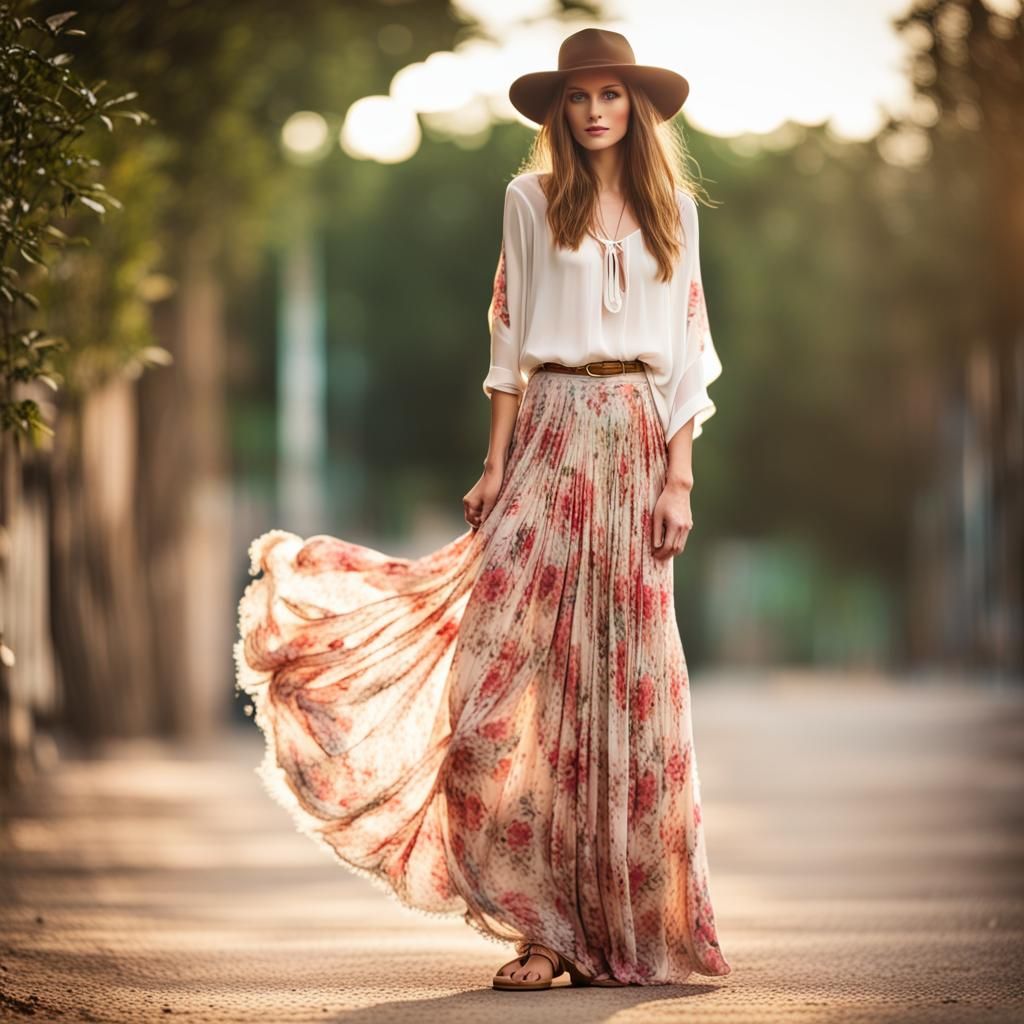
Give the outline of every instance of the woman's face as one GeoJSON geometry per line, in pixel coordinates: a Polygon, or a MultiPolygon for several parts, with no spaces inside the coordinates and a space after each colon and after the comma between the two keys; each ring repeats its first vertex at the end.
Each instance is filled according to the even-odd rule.
{"type": "Polygon", "coordinates": [[[624,137],[629,126],[630,100],[622,80],[608,70],[597,69],[592,71],[573,72],[566,81],[563,94],[565,115],[574,137],[579,144],[588,150],[596,151],[614,146],[624,137]]]}

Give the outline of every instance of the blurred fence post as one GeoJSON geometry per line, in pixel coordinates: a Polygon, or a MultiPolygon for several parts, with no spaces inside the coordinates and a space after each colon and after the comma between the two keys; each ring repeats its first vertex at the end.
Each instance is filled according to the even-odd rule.
{"type": "Polygon", "coordinates": [[[325,530],[326,503],[324,496],[327,445],[326,400],[327,383],[322,238],[303,216],[293,235],[287,242],[281,255],[278,339],[278,440],[281,464],[278,504],[281,525],[304,536],[325,530]]]}
{"type": "Polygon", "coordinates": [[[0,485],[0,631],[4,643],[0,663],[0,794],[29,772],[37,759],[38,723],[52,720],[60,710],[51,631],[49,532],[49,498],[46,478],[48,455],[43,451],[28,449],[18,453],[11,432],[2,432],[2,481],[0,485]]]}

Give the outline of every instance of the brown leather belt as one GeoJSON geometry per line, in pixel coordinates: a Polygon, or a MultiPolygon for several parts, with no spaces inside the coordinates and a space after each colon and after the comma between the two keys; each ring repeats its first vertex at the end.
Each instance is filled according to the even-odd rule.
{"type": "Polygon", "coordinates": [[[604,360],[590,362],[576,366],[569,366],[556,362],[543,362],[536,367],[534,372],[541,370],[547,370],[564,373],[585,374],[591,376],[600,376],[616,374],[624,372],[643,372],[645,365],[642,360],[604,360]]]}

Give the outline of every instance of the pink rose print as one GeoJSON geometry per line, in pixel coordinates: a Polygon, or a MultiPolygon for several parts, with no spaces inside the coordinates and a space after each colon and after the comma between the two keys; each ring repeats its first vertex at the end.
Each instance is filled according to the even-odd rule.
{"type": "Polygon", "coordinates": [[[579,784],[579,760],[577,751],[573,750],[566,752],[562,759],[562,769],[560,775],[560,789],[564,792],[575,792],[579,784]]]}
{"type": "Polygon", "coordinates": [[[695,278],[691,281],[688,298],[687,315],[687,331],[696,330],[699,338],[699,345],[700,351],[704,351],[706,335],[709,329],[706,302],[701,281],[695,278]]]}
{"type": "Polygon", "coordinates": [[[510,327],[510,318],[507,306],[504,240],[501,247],[496,271],[493,283],[492,298],[494,316],[502,321],[506,327],[510,327]]]}
{"type": "Polygon", "coordinates": [[[631,801],[629,819],[632,823],[634,818],[641,818],[650,812],[654,807],[656,801],[657,787],[657,781],[653,769],[648,769],[636,779],[635,783],[633,800],[631,801]]]}
{"type": "Polygon", "coordinates": [[[484,808],[478,796],[474,794],[470,794],[465,801],[465,819],[466,827],[471,831],[478,831],[484,822],[484,808]]]}
{"type": "Polygon", "coordinates": [[[643,616],[646,621],[654,617],[654,607],[655,595],[653,587],[648,584],[642,584],[642,602],[643,616]]]}
{"type": "Polygon", "coordinates": [[[685,781],[688,770],[688,756],[689,752],[687,748],[686,754],[682,755],[676,750],[671,754],[666,763],[665,770],[666,777],[674,783],[681,784],[685,781]]]}
{"type": "Polygon", "coordinates": [[[635,709],[637,721],[643,722],[649,718],[655,702],[655,691],[653,679],[649,676],[644,676],[638,681],[635,698],[635,709]]]}
{"type": "Polygon", "coordinates": [[[509,733],[509,719],[500,719],[483,722],[479,729],[480,734],[488,739],[497,741],[505,738],[509,733]]]}
{"type": "Polygon", "coordinates": [[[496,566],[481,574],[477,585],[480,593],[485,600],[493,602],[500,600],[507,591],[509,581],[507,572],[502,566],[496,566]]]}
{"type": "Polygon", "coordinates": [[[503,689],[509,677],[509,673],[507,667],[504,663],[499,662],[490,667],[484,677],[481,688],[481,695],[488,696],[498,693],[503,689]]]}
{"type": "Polygon", "coordinates": [[[442,623],[438,629],[437,634],[441,642],[453,642],[457,639],[458,631],[458,621],[449,619],[442,623]]]}
{"type": "Polygon", "coordinates": [[[670,670],[669,687],[669,693],[673,706],[680,710],[683,706],[684,691],[687,686],[687,680],[684,672],[679,671],[677,667],[673,666],[670,670]]]}
{"type": "Polygon", "coordinates": [[[647,877],[647,872],[645,868],[642,864],[632,863],[629,869],[629,884],[632,891],[639,889],[647,877]]]}
{"type": "Polygon", "coordinates": [[[538,597],[542,599],[547,597],[554,592],[560,578],[560,573],[557,567],[549,564],[542,569],[538,590],[538,597]]]}
{"type": "Polygon", "coordinates": [[[513,849],[521,849],[527,846],[532,838],[533,832],[529,823],[522,821],[514,821],[506,828],[506,836],[509,846],[513,849]]]}
{"type": "Polygon", "coordinates": [[[541,920],[533,900],[525,893],[517,891],[509,891],[502,894],[499,898],[499,902],[516,918],[521,921],[529,928],[536,928],[540,926],[541,920]]]}

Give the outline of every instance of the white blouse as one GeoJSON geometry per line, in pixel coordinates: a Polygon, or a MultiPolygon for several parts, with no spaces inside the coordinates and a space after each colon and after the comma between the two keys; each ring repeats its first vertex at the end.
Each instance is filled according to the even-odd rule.
{"type": "Polygon", "coordinates": [[[539,182],[540,172],[527,172],[512,179],[506,186],[502,241],[488,315],[490,335],[490,366],[482,387],[489,399],[493,389],[523,394],[533,367],[547,360],[574,366],[597,360],[641,359],[668,440],[694,416],[694,439],[701,434],[703,424],[716,410],[706,388],[723,370],[712,341],[700,273],[697,204],[689,194],[676,187],[685,243],[671,282],[655,281],[658,264],[645,247],[640,228],[617,240],[586,237],[576,252],[554,246],[546,218],[546,198],[539,182]]]}

